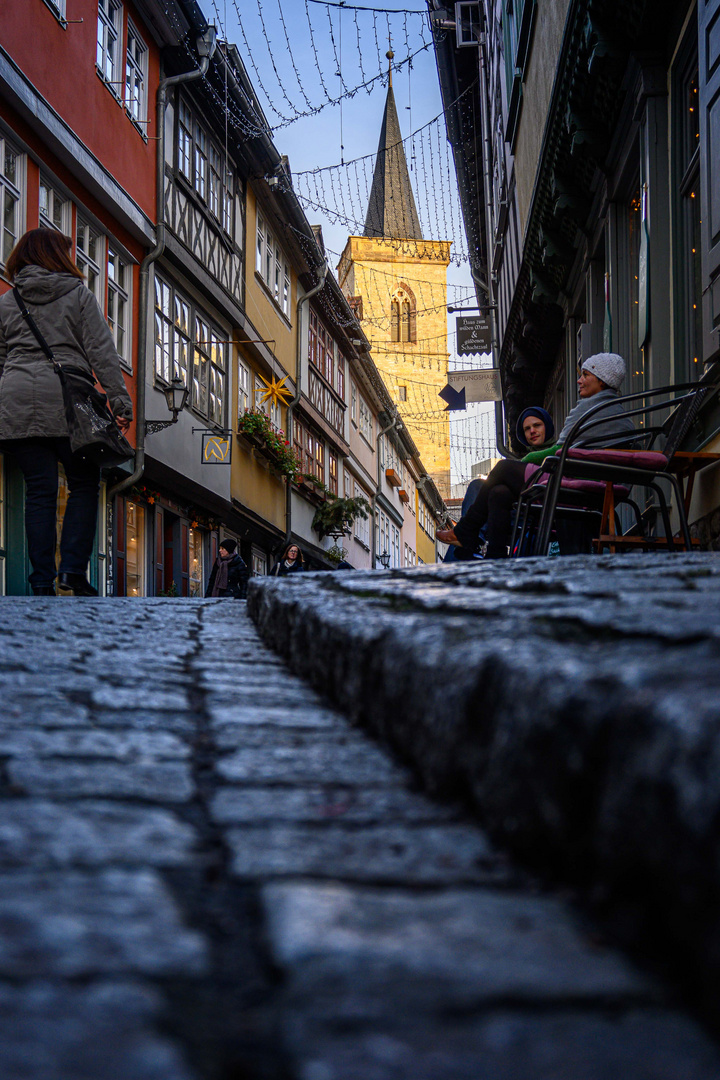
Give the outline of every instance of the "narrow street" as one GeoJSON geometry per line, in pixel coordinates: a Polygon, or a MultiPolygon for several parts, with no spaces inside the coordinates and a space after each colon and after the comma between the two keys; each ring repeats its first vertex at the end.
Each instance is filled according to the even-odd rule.
{"type": "Polygon", "coordinates": [[[669,993],[615,950],[564,899],[545,891],[497,850],[465,810],[424,797],[405,768],[329,706],[262,643],[241,602],[164,600],[73,600],[8,598],[3,602],[0,842],[0,1028],[2,1080],[526,1080],[718,1080],[720,1054],[695,1022],[681,1012],[669,993]]]}

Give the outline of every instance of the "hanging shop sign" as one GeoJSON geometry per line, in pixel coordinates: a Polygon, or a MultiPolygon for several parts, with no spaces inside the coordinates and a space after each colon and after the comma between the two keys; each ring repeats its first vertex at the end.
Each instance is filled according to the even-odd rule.
{"type": "Polygon", "coordinates": [[[491,352],[491,335],[489,315],[478,315],[474,316],[456,316],[456,351],[459,356],[491,352]]]}
{"type": "Polygon", "coordinates": [[[232,451],[232,431],[219,432],[214,429],[201,429],[193,428],[193,433],[200,431],[202,436],[201,465],[231,465],[232,451]]]}

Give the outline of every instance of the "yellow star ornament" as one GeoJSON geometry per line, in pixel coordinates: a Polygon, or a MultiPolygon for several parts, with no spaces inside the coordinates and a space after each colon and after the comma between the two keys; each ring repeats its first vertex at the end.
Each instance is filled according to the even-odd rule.
{"type": "Polygon", "coordinates": [[[266,380],[263,376],[258,376],[264,384],[264,387],[255,391],[256,394],[261,394],[260,404],[270,401],[274,406],[287,405],[292,396],[290,390],[284,386],[288,376],[286,376],[281,380],[277,380],[272,375],[270,381],[266,380]]]}

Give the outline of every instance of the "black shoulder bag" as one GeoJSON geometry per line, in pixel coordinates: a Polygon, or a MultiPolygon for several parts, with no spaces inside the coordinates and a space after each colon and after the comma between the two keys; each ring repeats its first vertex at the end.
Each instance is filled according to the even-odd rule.
{"type": "Polygon", "coordinates": [[[120,430],[107,404],[107,396],[97,390],[91,377],[83,371],[59,364],[28,310],[16,286],[13,294],[22,315],[59,378],[62,389],[66,419],[71,447],[74,454],[96,464],[102,468],[120,465],[132,458],[134,450],[120,430]]]}

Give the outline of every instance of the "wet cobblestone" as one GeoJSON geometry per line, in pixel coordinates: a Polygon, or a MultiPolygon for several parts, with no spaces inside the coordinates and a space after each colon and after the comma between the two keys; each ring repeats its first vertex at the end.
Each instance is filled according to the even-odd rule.
{"type": "Polygon", "coordinates": [[[567,901],[554,895],[500,851],[460,804],[423,795],[412,771],[340,714],[261,641],[241,602],[5,599],[2,604],[0,692],[0,1080],[486,1080],[719,1080],[720,1056],[710,1038],[678,1006],[670,990],[609,945],[567,901]]]}

